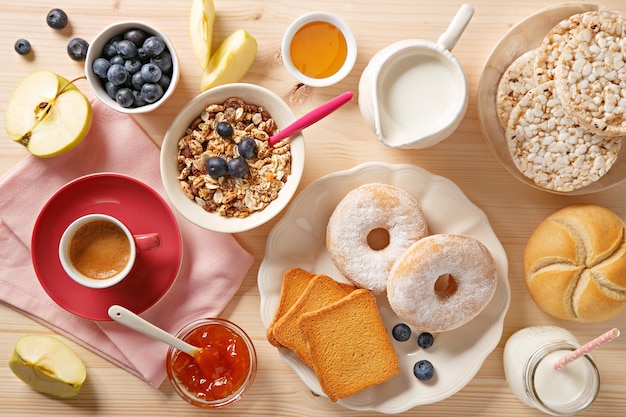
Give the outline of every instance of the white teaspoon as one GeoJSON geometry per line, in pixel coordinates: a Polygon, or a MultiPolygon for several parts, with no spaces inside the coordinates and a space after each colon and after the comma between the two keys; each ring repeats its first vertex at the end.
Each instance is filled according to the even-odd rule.
{"type": "Polygon", "coordinates": [[[192,345],[159,328],[131,311],[119,305],[112,305],[108,310],[109,317],[115,321],[127,327],[154,339],[165,343],[195,358],[202,349],[192,345]]]}

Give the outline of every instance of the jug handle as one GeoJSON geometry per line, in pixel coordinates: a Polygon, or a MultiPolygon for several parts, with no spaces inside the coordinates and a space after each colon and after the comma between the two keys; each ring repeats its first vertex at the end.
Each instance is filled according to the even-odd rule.
{"type": "Polygon", "coordinates": [[[449,25],[444,33],[438,39],[437,43],[448,51],[452,51],[472,17],[474,13],[474,8],[468,4],[463,4],[457,12],[451,23],[449,25]]]}

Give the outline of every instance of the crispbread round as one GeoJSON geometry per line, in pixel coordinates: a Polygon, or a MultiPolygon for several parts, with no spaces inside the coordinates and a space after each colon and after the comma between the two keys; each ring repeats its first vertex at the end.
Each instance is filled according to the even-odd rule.
{"type": "Polygon", "coordinates": [[[578,123],[577,119],[567,113],[560,99],[554,94],[554,80],[533,88],[524,96],[513,110],[506,131],[506,139],[513,162],[522,173],[542,188],[564,192],[572,191],[596,181],[609,170],[617,158],[621,143],[621,138],[604,136],[590,132],[578,123]]]}
{"type": "Polygon", "coordinates": [[[536,85],[533,78],[536,50],[530,50],[516,58],[502,75],[497,89],[496,100],[497,113],[502,125],[506,128],[510,114],[513,109],[521,98],[532,88],[536,85]]]}
{"type": "Polygon", "coordinates": [[[580,24],[569,31],[569,38],[562,50],[554,71],[556,93],[560,98],[566,111],[578,119],[581,124],[591,131],[607,136],[626,136],[626,64],[623,59],[626,52],[626,42],[625,23],[622,17],[617,14],[604,10],[584,13],[580,24]]]}
{"type": "Polygon", "coordinates": [[[537,49],[534,72],[535,85],[539,85],[554,79],[554,71],[558,60],[567,43],[571,36],[571,30],[577,27],[582,23],[585,13],[579,13],[561,21],[548,32],[537,49]]]}

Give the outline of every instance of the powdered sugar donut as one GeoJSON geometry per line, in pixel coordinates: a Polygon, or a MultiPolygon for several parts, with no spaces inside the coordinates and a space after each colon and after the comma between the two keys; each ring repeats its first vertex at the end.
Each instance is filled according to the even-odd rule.
{"type": "Polygon", "coordinates": [[[412,245],[394,264],[387,278],[387,295],[391,308],[400,318],[421,331],[438,332],[452,330],[470,321],[482,311],[492,298],[497,284],[496,267],[495,262],[488,249],[478,240],[469,236],[448,234],[437,234],[423,238],[412,245]]]}
{"type": "Polygon", "coordinates": [[[410,245],[428,234],[428,227],[419,205],[413,197],[405,191],[391,185],[376,183],[369,183],[353,189],[338,203],[327,224],[326,245],[331,259],[348,280],[360,287],[368,289],[377,294],[385,293],[387,286],[387,275],[393,264],[410,245]],[[371,242],[372,234],[382,232],[387,234],[384,247],[373,246],[371,242]]]}

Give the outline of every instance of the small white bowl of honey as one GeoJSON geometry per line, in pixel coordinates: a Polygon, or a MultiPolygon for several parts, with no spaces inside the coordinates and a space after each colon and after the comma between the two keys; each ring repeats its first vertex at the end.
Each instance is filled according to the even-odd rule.
{"type": "Polygon", "coordinates": [[[357,46],[355,37],[348,25],[340,18],[332,14],[324,12],[313,12],[301,16],[289,26],[283,37],[282,44],[282,56],[284,64],[289,72],[301,83],[314,87],[323,87],[332,85],[340,81],[348,75],[355,64],[357,53],[357,46]]]}

